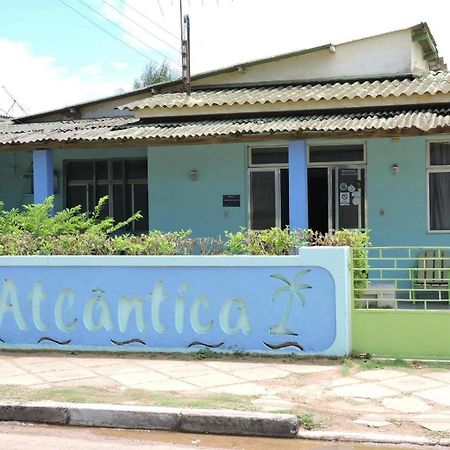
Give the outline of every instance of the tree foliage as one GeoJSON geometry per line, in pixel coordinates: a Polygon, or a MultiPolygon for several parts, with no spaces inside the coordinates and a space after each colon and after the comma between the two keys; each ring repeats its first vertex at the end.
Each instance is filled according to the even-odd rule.
{"type": "Polygon", "coordinates": [[[134,80],[134,89],[138,89],[146,87],[154,84],[166,82],[174,80],[179,77],[179,73],[173,70],[168,61],[166,60],[159,64],[151,63],[147,64],[142,73],[139,77],[134,80]]]}

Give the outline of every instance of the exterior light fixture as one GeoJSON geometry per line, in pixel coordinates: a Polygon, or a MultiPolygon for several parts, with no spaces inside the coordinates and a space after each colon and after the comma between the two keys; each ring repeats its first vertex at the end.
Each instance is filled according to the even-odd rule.
{"type": "Polygon", "coordinates": [[[397,163],[393,163],[391,167],[392,173],[393,175],[397,175],[399,171],[399,165],[397,163]]]}
{"type": "Polygon", "coordinates": [[[189,174],[190,176],[191,181],[197,181],[198,177],[198,173],[196,169],[192,169],[189,174]]]}

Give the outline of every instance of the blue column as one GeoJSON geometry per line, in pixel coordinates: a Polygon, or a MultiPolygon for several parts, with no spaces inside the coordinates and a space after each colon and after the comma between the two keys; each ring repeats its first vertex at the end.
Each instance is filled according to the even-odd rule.
{"type": "Polygon", "coordinates": [[[290,141],[288,147],[289,179],[289,213],[290,227],[293,231],[295,229],[308,228],[308,185],[307,180],[307,149],[305,141],[290,141]]]}
{"type": "Polygon", "coordinates": [[[44,149],[33,150],[33,179],[34,199],[34,203],[41,203],[48,197],[54,194],[53,167],[53,154],[52,150],[44,149]]]}

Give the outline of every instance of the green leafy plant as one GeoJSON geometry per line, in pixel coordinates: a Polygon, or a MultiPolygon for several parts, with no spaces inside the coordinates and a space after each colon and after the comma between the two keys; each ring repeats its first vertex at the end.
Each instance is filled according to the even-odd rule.
{"type": "Polygon", "coordinates": [[[275,227],[265,230],[248,230],[242,227],[239,232],[233,233],[227,232],[225,233],[227,240],[225,244],[228,254],[237,255],[247,254],[248,255],[290,255],[298,247],[302,245],[301,239],[298,233],[291,230],[287,227],[283,229],[275,227]]]}

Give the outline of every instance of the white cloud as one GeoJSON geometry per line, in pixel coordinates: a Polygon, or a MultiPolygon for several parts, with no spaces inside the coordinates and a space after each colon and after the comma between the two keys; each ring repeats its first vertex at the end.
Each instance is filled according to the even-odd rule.
{"type": "Polygon", "coordinates": [[[127,69],[129,66],[126,62],[120,61],[114,61],[109,64],[113,69],[114,69],[118,71],[122,71],[127,69]]]}
{"type": "Polygon", "coordinates": [[[81,72],[90,75],[97,76],[101,74],[102,73],[102,69],[99,65],[95,64],[92,64],[81,67],[80,70],[81,72]]]}
{"type": "MultiPolygon", "coordinates": [[[[127,78],[108,81],[98,76],[99,66],[93,65],[84,66],[77,72],[72,72],[66,67],[60,65],[51,57],[34,55],[29,44],[3,39],[0,42],[0,61],[8,62],[2,65],[0,73],[0,86],[4,85],[9,90],[28,113],[35,113],[114,94],[120,88],[131,89],[130,80],[127,78]]],[[[4,91],[0,88],[0,108],[5,111],[11,106],[11,101],[4,91]]],[[[20,115],[24,114],[15,107],[13,113],[20,115]]]]}

